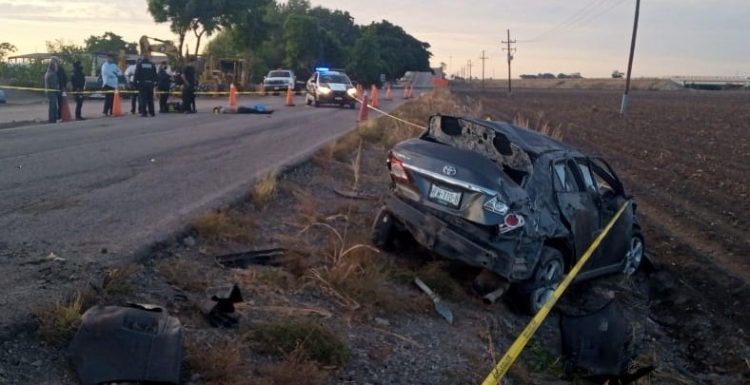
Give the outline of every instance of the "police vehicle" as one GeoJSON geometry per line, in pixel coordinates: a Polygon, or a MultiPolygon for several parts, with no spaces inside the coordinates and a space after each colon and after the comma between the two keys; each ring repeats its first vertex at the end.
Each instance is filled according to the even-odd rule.
{"type": "Polygon", "coordinates": [[[325,68],[316,68],[316,70],[306,84],[306,104],[318,107],[322,104],[336,104],[342,107],[348,106],[353,109],[356,108],[356,91],[355,87],[350,79],[344,71],[325,68]]]}

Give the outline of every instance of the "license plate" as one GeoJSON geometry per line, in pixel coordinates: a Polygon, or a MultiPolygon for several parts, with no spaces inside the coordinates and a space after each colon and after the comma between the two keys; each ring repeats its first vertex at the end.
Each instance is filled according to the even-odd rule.
{"type": "Polygon", "coordinates": [[[343,99],[342,97],[335,97],[335,100],[339,101],[343,99]]]}
{"type": "Polygon", "coordinates": [[[452,191],[441,187],[437,185],[433,184],[431,187],[429,194],[429,198],[437,202],[453,208],[458,208],[460,204],[462,194],[459,192],[452,191]]]}

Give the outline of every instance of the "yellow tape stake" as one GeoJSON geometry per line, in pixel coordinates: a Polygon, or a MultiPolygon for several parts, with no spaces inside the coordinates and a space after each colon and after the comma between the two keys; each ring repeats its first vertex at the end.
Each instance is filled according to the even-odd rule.
{"type": "Polygon", "coordinates": [[[622,206],[576,264],[566,276],[547,301],[543,306],[527,325],[523,331],[509,348],[506,353],[481,384],[484,385],[497,385],[520,354],[525,346],[549,313],[562,294],[567,288],[591,256],[593,252],[599,245],[609,231],[622,214],[630,202],[626,201],[622,206]]]}
{"type": "MultiPolygon", "coordinates": [[[[367,108],[375,111],[381,114],[382,115],[389,117],[395,120],[411,126],[417,128],[424,130],[427,130],[427,128],[411,122],[405,120],[395,116],[368,104],[367,108]]],[[[363,103],[363,101],[354,97],[353,99],[360,103],[363,103]]]]}

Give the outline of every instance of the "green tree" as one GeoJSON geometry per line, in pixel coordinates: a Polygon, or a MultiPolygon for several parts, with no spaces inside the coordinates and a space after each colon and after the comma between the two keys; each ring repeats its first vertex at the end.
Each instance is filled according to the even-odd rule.
{"type": "Polygon", "coordinates": [[[187,10],[187,6],[188,0],[148,0],[148,10],[156,23],[162,23],[169,22],[171,31],[178,35],[178,49],[182,54],[186,35],[191,26],[191,19],[188,15],[187,10]]]}
{"type": "Polygon", "coordinates": [[[99,36],[92,35],[88,38],[84,40],[84,46],[86,50],[91,53],[108,53],[117,54],[120,50],[124,50],[127,53],[131,54],[138,53],[137,43],[133,42],[126,42],[123,37],[112,32],[105,32],[103,35],[99,36]]]}
{"type": "Polygon", "coordinates": [[[3,42],[1,43],[0,44],[0,62],[3,62],[10,53],[16,52],[17,48],[12,44],[7,42],[3,42]]]}
{"type": "Polygon", "coordinates": [[[384,20],[379,23],[373,23],[363,28],[374,33],[381,49],[380,55],[384,65],[381,72],[391,79],[402,76],[405,72],[410,70],[417,71],[430,71],[430,66],[429,61],[432,55],[429,51],[430,45],[420,41],[405,32],[402,28],[384,20]]]}
{"type": "Polygon", "coordinates": [[[286,50],[285,64],[291,68],[310,68],[314,66],[317,58],[321,56],[322,48],[319,27],[315,18],[303,14],[295,13],[291,13],[288,17],[284,25],[284,38],[286,50]]]}
{"type": "Polygon", "coordinates": [[[373,84],[380,85],[379,76],[385,65],[381,58],[381,48],[374,30],[370,29],[364,31],[353,47],[351,53],[351,58],[346,68],[348,73],[357,81],[361,84],[366,87],[373,84]]]}

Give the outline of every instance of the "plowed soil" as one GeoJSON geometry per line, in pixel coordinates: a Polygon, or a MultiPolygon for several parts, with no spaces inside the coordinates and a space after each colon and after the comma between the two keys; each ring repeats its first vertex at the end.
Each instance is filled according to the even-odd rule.
{"type": "Polygon", "coordinates": [[[662,266],[662,270],[639,282],[639,289],[647,293],[646,308],[634,313],[644,321],[656,322],[673,344],[672,353],[676,361],[684,361],[684,366],[674,368],[694,380],[709,383],[748,383],[750,368],[750,287],[750,196],[750,92],[704,92],[670,91],[631,93],[629,108],[625,117],[620,114],[621,91],[547,90],[528,90],[516,90],[510,97],[506,92],[464,93],[458,95],[470,105],[479,101],[484,114],[506,119],[525,117],[533,127],[547,126],[561,132],[565,141],[589,152],[598,152],[608,159],[635,198],[643,219],[647,250],[662,266]]]}

